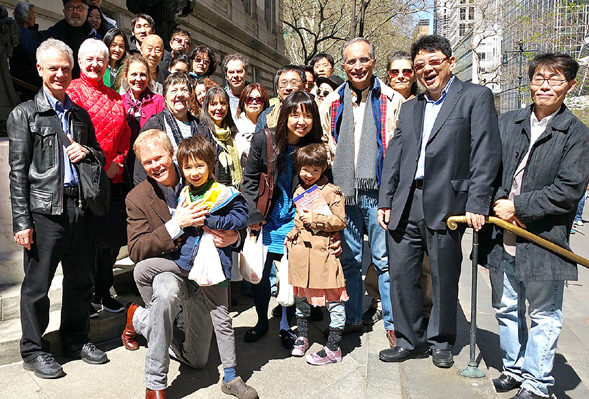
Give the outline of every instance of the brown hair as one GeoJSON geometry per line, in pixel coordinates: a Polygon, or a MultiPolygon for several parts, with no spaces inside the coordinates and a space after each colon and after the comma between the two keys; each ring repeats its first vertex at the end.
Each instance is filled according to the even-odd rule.
{"type": "Polygon", "coordinates": [[[269,96],[267,91],[264,86],[259,83],[252,83],[245,87],[241,94],[239,98],[239,102],[236,111],[236,117],[239,117],[244,110],[244,105],[247,98],[253,91],[257,89],[262,97],[264,101],[262,111],[269,107],[269,96]]]}
{"type": "Polygon", "coordinates": [[[216,154],[215,149],[211,143],[202,136],[197,135],[184,139],[179,145],[176,154],[178,165],[181,171],[185,163],[195,159],[199,159],[205,162],[209,169],[210,174],[212,175],[215,168],[216,158],[216,154]]]}
{"type": "Polygon", "coordinates": [[[312,143],[305,146],[299,148],[295,151],[294,156],[294,167],[297,174],[303,166],[312,166],[324,168],[327,168],[328,165],[327,150],[323,143],[312,143]]]}
{"type": "Polygon", "coordinates": [[[135,62],[143,64],[147,68],[148,86],[152,91],[153,87],[153,80],[150,75],[149,70],[149,66],[146,59],[139,53],[130,53],[125,57],[121,68],[117,74],[114,88],[119,89],[125,80],[126,84],[125,90],[130,91],[129,85],[126,81],[126,77],[131,64],[135,62]]]}

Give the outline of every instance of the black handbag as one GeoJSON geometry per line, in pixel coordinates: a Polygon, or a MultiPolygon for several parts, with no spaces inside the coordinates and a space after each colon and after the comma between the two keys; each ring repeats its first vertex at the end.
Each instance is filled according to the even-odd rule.
{"type": "Polygon", "coordinates": [[[265,219],[269,213],[272,203],[274,187],[274,166],[271,158],[273,154],[272,134],[269,129],[264,129],[266,140],[267,162],[267,173],[263,172],[261,173],[259,183],[257,207],[265,219]]]}
{"type": "MultiPolygon", "coordinates": [[[[78,183],[80,186],[82,198],[88,206],[92,213],[96,216],[107,215],[110,199],[110,181],[107,176],[102,165],[96,160],[91,160],[85,158],[75,165],[78,175],[78,183]]],[[[71,144],[70,140],[62,129],[57,129],[59,139],[66,148],[71,144]]]]}

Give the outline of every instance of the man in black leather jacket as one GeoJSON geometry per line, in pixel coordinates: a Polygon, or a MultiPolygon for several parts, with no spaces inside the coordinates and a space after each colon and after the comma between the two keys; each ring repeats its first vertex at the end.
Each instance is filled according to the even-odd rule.
{"type": "Polygon", "coordinates": [[[48,342],[41,337],[49,323],[49,305],[48,292],[58,264],[61,260],[63,272],[63,299],[60,332],[65,356],[83,359],[86,363],[101,364],[108,360],[106,354],[88,341],[89,313],[93,284],[94,253],[92,249],[90,212],[84,203],[78,183],[78,169],[76,164],[85,162],[105,164],[105,157],[95,137],[94,128],[87,112],[69,100],[65,92],[72,78],[73,52],[64,42],[49,38],[37,49],[37,68],[43,81],[43,87],[32,100],[19,105],[11,112],[8,121],[10,180],[14,238],[16,243],[24,247],[24,277],[21,296],[21,317],[22,335],[20,347],[25,369],[33,371],[39,378],[56,378],[64,375],[63,370],[48,351],[48,342]],[[66,148],[59,139],[61,129],[72,143],[66,148]]]}

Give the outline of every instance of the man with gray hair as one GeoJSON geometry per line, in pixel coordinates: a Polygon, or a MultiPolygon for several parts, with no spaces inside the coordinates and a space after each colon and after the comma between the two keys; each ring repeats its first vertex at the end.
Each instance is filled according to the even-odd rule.
{"type": "Polygon", "coordinates": [[[240,54],[231,54],[224,58],[222,65],[225,76],[228,83],[225,88],[230,100],[230,108],[233,116],[235,119],[235,114],[237,109],[241,93],[248,83],[246,80],[248,75],[247,69],[249,65],[249,61],[248,58],[240,54]]]}
{"type": "Polygon", "coordinates": [[[386,333],[391,346],[395,346],[395,338],[390,290],[390,283],[385,232],[378,226],[377,209],[378,190],[381,182],[383,160],[388,142],[393,136],[401,106],[404,101],[403,97],[372,75],[376,62],[373,45],[364,38],[358,37],[345,43],[342,49],[342,67],[347,75],[347,82],[326,97],[320,108],[321,121],[325,139],[330,145],[331,152],[335,154],[332,164],[334,183],[343,189],[346,204],[347,226],[342,235],[342,264],[346,281],[346,289],[350,298],[346,303],[346,325],[342,334],[362,331],[362,301],[364,289],[362,283],[362,263],[364,230],[368,232],[372,262],[376,268],[381,296],[383,317],[386,333]]]}
{"type": "Polygon", "coordinates": [[[24,277],[21,294],[21,318],[22,334],[20,349],[25,369],[32,371],[40,378],[57,378],[66,374],[48,351],[48,342],[42,338],[49,321],[49,289],[59,261],[63,270],[63,296],[60,332],[64,356],[79,358],[90,364],[101,364],[108,361],[106,354],[89,342],[89,312],[93,285],[94,251],[92,247],[91,213],[85,203],[79,183],[79,164],[97,164],[102,168],[105,162],[104,155],[96,139],[92,122],[87,112],[70,100],[65,92],[72,79],[73,52],[65,43],[49,38],[37,48],[37,68],[44,84],[34,99],[18,105],[10,114],[7,125],[9,139],[10,189],[12,209],[14,241],[24,248],[24,277]],[[71,143],[64,147],[65,138],[71,143]]]}
{"type": "MultiPolygon", "coordinates": [[[[48,29],[49,36],[59,40],[67,44],[73,51],[74,60],[77,60],[79,48],[84,41],[89,38],[96,38],[96,32],[87,21],[88,11],[88,0],[63,0],[64,10],[63,8],[64,18],[48,29]]],[[[78,65],[74,63],[72,71],[72,78],[78,78],[80,74],[80,70],[78,65]]]]}

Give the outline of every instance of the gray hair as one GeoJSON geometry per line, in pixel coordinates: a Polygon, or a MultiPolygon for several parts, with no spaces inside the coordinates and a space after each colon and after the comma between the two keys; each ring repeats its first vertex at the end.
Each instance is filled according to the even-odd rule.
{"type": "Polygon", "coordinates": [[[41,43],[36,52],[36,61],[39,66],[43,68],[44,55],[48,50],[53,49],[67,55],[72,67],[74,66],[74,62],[73,51],[68,45],[61,41],[53,38],[49,38],[41,43]]]}
{"type": "Polygon", "coordinates": [[[238,60],[242,62],[243,64],[244,69],[246,72],[249,65],[249,59],[241,54],[235,53],[236,54],[232,54],[228,55],[223,59],[222,66],[224,74],[228,73],[227,72],[227,63],[233,60],[238,60]]]}
{"type": "Polygon", "coordinates": [[[342,62],[345,62],[345,50],[348,46],[357,42],[363,42],[369,45],[369,55],[371,59],[374,59],[374,47],[372,43],[366,39],[362,37],[356,37],[344,43],[341,50],[341,56],[342,62]]]}
{"type": "Polygon", "coordinates": [[[27,2],[19,2],[15,7],[13,14],[14,18],[19,25],[23,25],[23,22],[28,20],[30,13],[31,9],[35,7],[33,3],[27,2]]]}
{"type": "Polygon", "coordinates": [[[91,38],[85,40],[81,45],[78,52],[78,60],[84,58],[88,53],[97,51],[102,53],[104,56],[105,62],[108,63],[109,57],[109,49],[103,41],[97,39],[91,38]]]}

